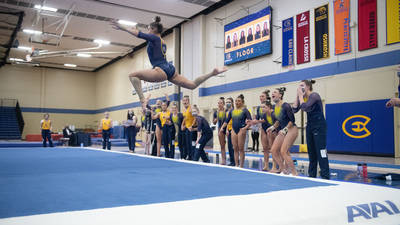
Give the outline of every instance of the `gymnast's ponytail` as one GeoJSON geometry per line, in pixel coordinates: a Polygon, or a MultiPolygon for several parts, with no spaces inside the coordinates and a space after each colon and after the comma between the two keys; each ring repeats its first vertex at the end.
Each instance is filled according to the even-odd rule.
{"type": "Polygon", "coordinates": [[[159,22],[161,22],[161,18],[158,16],[157,15],[154,19],[154,23],[153,21],[150,25],[151,28],[155,28],[157,31],[157,33],[161,34],[163,31],[163,25],[159,22]]]}
{"type": "Polygon", "coordinates": [[[244,96],[245,95],[241,94],[237,97],[240,98],[244,103],[244,96]]]}
{"type": "Polygon", "coordinates": [[[279,87],[281,88],[276,88],[276,90],[278,90],[281,95],[281,99],[283,99],[284,94],[286,90],[286,88],[284,87],[279,87]]]}
{"type": "Polygon", "coordinates": [[[312,85],[316,83],[316,81],[314,80],[302,80],[302,83],[303,81],[308,88],[309,86],[309,90],[312,91],[313,91],[313,89],[312,85]]]}
{"type": "Polygon", "coordinates": [[[271,99],[271,98],[269,94],[270,92],[270,90],[266,90],[262,92],[262,93],[266,95],[266,101],[269,101],[270,103],[271,99]]]}

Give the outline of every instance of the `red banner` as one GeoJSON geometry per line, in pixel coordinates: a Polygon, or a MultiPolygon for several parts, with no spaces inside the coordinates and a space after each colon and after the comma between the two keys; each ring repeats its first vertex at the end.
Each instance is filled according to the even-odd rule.
{"type": "Polygon", "coordinates": [[[377,46],[377,0],[358,0],[358,37],[359,51],[378,47],[377,46]]]}
{"type": "Polygon", "coordinates": [[[334,19],[335,41],[335,55],[337,55],[347,53],[351,51],[350,32],[350,0],[334,0],[333,4],[334,6],[334,19]]]}
{"type": "Polygon", "coordinates": [[[297,32],[296,37],[297,41],[297,64],[301,64],[303,63],[310,62],[310,48],[309,19],[309,11],[306,11],[296,16],[296,27],[297,32]]]}

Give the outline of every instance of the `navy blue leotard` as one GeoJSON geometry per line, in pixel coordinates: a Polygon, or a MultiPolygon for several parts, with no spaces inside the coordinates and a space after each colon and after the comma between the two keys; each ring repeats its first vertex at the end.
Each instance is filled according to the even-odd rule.
{"type": "Polygon", "coordinates": [[[238,134],[241,128],[245,127],[246,125],[246,119],[251,121],[251,117],[250,113],[247,108],[242,108],[244,109],[235,109],[230,111],[226,120],[226,123],[230,123],[229,122],[232,118],[232,127],[236,134],[238,134]]]}
{"type": "Polygon", "coordinates": [[[286,127],[289,122],[292,122],[295,127],[296,123],[295,125],[295,119],[293,111],[291,107],[288,103],[284,102],[281,106],[282,107],[276,107],[276,104],[274,107],[274,114],[275,118],[279,121],[279,126],[278,130],[280,130],[286,127]]]}
{"type": "Polygon", "coordinates": [[[273,113],[269,117],[266,113],[261,115],[260,119],[263,119],[265,122],[262,123],[262,128],[264,131],[268,131],[266,130],[275,123],[276,119],[273,113]]]}
{"type": "Polygon", "coordinates": [[[175,67],[171,64],[167,62],[166,57],[166,53],[167,47],[160,37],[157,36],[157,35],[139,32],[138,37],[142,39],[144,39],[148,42],[147,51],[149,59],[153,67],[153,68],[158,67],[162,69],[166,74],[167,75],[167,79],[169,80],[174,76],[175,72],[175,67]]]}
{"type": "MultiPolygon", "coordinates": [[[[218,127],[219,128],[221,128],[226,119],[226,115],[228,110],[223,110],[225,111],[214,111],[213,118],[216,119],[217,119],[218,127]]],[[[223,130],[223,133],[226,133],[226,126],[223,130]]]]}

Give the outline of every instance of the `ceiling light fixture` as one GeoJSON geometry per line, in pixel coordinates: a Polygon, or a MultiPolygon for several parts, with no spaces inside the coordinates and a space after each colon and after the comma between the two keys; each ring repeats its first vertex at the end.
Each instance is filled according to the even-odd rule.
{"type": "Polygon", "coordinates": [[[24,62],[25,60],[18,58],[9,58],[10,61],[20,62],[24,62]]]}
{"type": "Polygon", "coordinates": [[[135,22],[124,20],[118,20],[118,24],[119,23],[123,25],[131,26],[135,26],[138,24],[135,22]]]}
{"type": "Polygon", "coordinates": [[[18,46],[18,49],[31,51],[33,49],[30,47],[22,46],[18,46]]]}
{"type": "Polygon", "coordinates": [[[48,11],[57,12],[58,9],[50,7],[38,5],[35,5],[34,8],[48,11]]]}
{"type": "Polygon", "coordinates": [[[106,45],[110,44],[110,41],[105,40],[95,39],[93,42],[100,44],[102,44],[106,45]]]}
{"type": "Polygon", "coordinates": [[[23,29],[23,32],[30,34],[43,34],[41,33],[43,32],[34,30],[28,29],[23,29]]]}
{"type": "Polygon", "coordinates": [[[92,56],[91,54],[79,53],[76,55],[79,57],[83,57],[88,58],[92,56]]]}
{"type": "Polygon", "coordinates": [[[77,65],[73,64],[64,64],[65,67],[77,67],[77,65]]]}

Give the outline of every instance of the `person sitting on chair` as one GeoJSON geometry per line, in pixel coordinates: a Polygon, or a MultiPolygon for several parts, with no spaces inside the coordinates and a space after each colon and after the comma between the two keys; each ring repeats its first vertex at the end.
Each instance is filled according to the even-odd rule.
{"type": "Polygon", "coordinates": [[[68,145],[72,145],[73,133],[73,131],[68,127],[70,126],[66,125],[63,130],[63,136],[64,138],[68,138],[68,145]]]}

